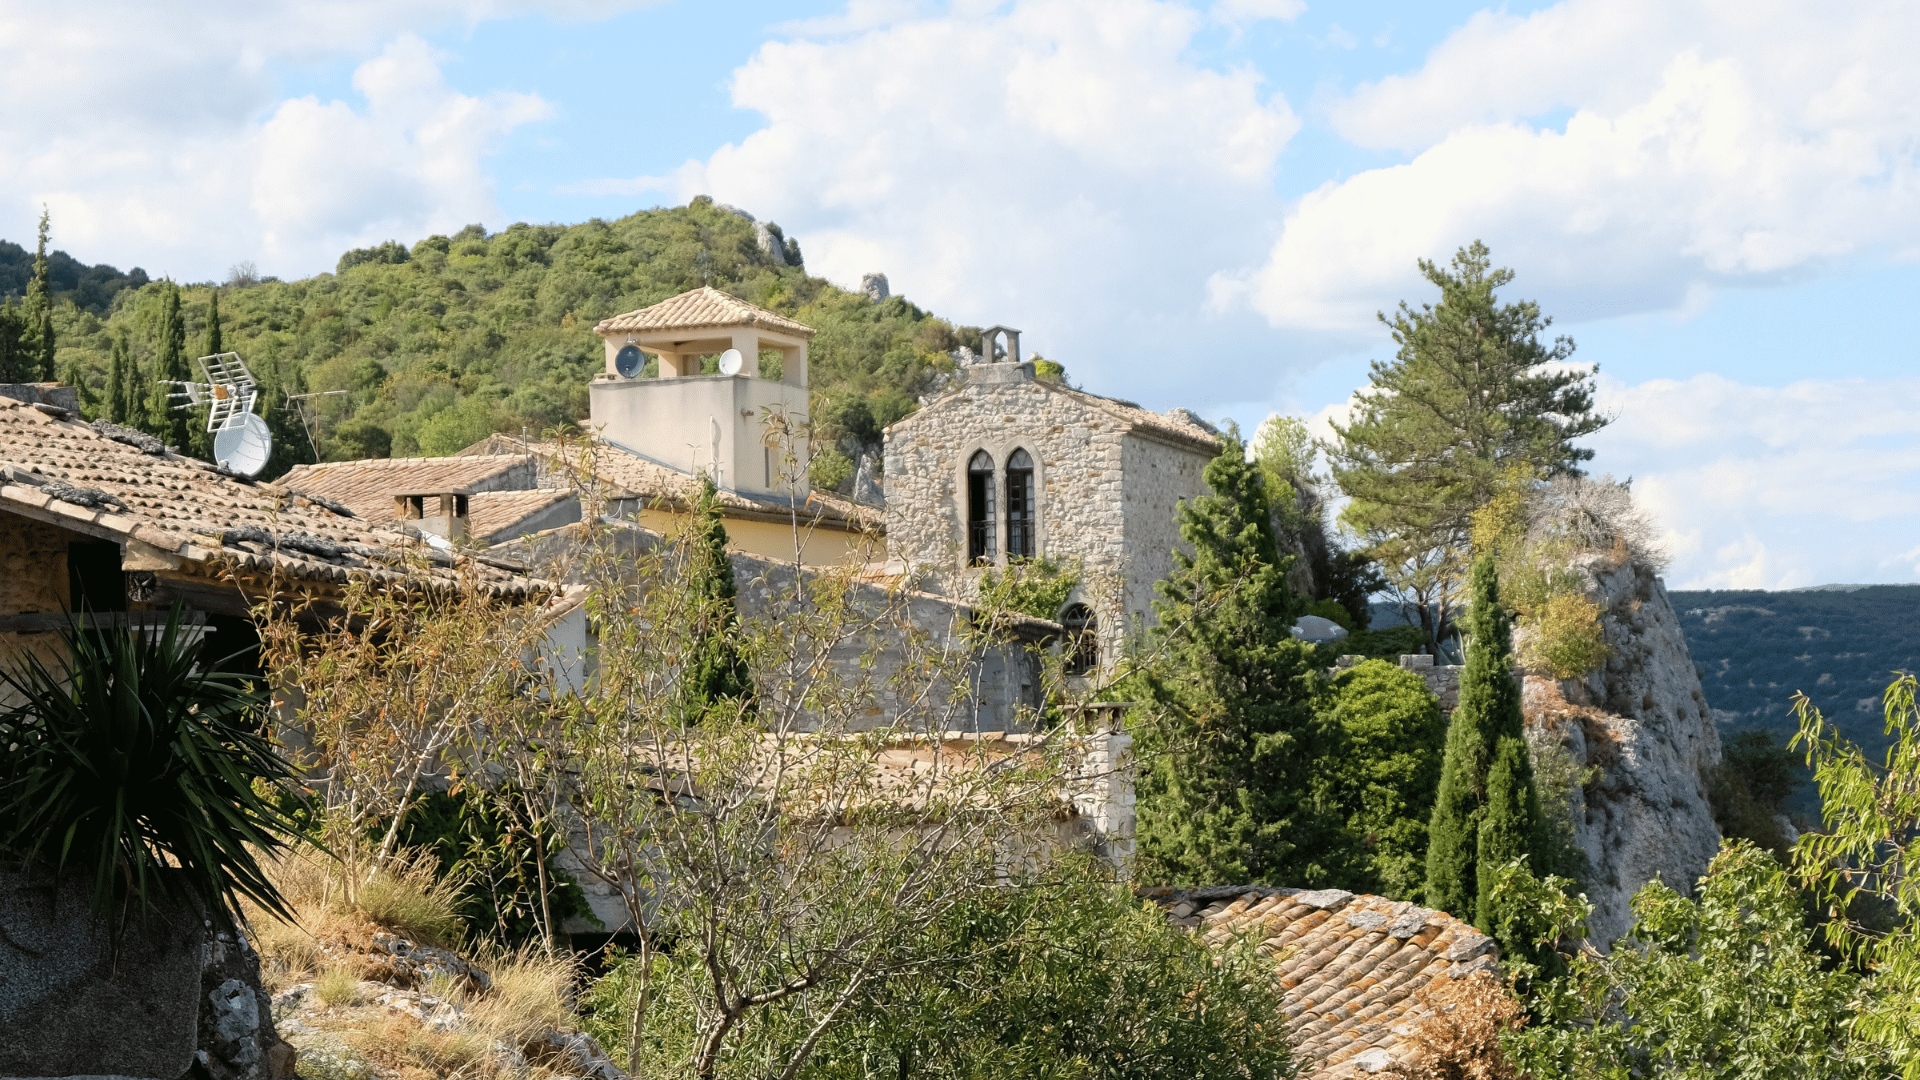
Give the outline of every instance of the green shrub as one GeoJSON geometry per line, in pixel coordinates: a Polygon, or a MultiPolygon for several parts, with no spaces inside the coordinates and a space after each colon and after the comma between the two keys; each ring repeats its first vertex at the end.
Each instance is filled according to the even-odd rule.
{"type": "Polygon", "coordinates": [[[553,862],[563,843],[550,827],[536,828],[523,813],[515,813],[516,793],[510,786],[490,793],[466,786],[457,793],[435,792],[416,800],[403,820],[400,839],[406,845],[433,853],[439,876],[459,883],[450,904],[470,936],[490,938],[511,949],[541,938],[543,922],[549,917],[556,928],[566,918],[591,915],[582,889],[553,862]],[[543,911],[541,884],[543,877],[548,888],[543,911]]]}
{"type": "MultiPolygon", "coordinates": [[[[911,951],[944,961],[871,983],[826,1030],[803,1075],[816,1080],[860,1080],[882,1076],[911,1076],[923,1080],[1165,1080],[1211,1077],[1275,1080],[1291,1075],[1290,1047],[1271,959],[1247,944],[1226,951],[1210,947],[1194,935],[1171,928],[1157,905],[1142,905],[1128,890],[1088,873],[1073,880],[1020,885],[947,912],[911,951]]],[[[670,954],[655,958],[644,1042],[654,1058],[635,1071],[620,1049],[613,1056],[637,1075],[673,1075],[698,1027],[687,985],[708,975],[688,959],[670,954]]],[[[588,1029],[610,1048],[624,1047],[639,972],[636,958],[624,955],[583,996],[588,1029]]],[[[798,999],[791,1006],[755,1022],[803,1030],[814,1016],[798,999]]],[[[750,1036],[719,1075],[758,1077],[750,1036]]]]}
{"type": "Polygon", "coordinates": [[[1556,593],[1546,597],[1522,623],[1533,632],[1519,658],[1526,667],[1550,671],[1558,679],[1576,678],[1596,669],[1605,662],[1611,651],[1605,643],[1599,606],[1576,593],[1556,593]]]}
{"type": "Polygon", "coordinates": [[[808,468],[808,480],[814,489],[829,491],[839,491],[853,478],[854,466],[852,460],[835,448],[829,447],[815,451],[808,468]]]}
{"type": "Polygon", "coordinates": [[[978,600],[980,609],[990,612],[1010,611],[1048,620],[1057,619],[1069,596],[1080,581],[1079,563],[1043,557],[1013,564],[1002,571],[986,570],[980,576],[978,600]]]}
{"type": "Polygon", "coordinates": [[[182,627],[177,606],[163,630],[69,629],[61,634],[67,656],[51,667],[30,652],[0,677],[20,702],[0,715],[0,823],[0,853],[19,862],[81,867],[92,875],[96,904],[104,909],[123,889],[143,899],[152,889],[177,895],[183,887],[209,908],[237,917],[242,895],[283,916],[289,909],[257,861],[257,852],[274,853],[301,830],[264,792],[292,774],[262,733],[268,696],[242,675],[219,672],[197,636],[182,627]]]}
{"type": "Polygon", "coordinates": [[[1338,673],[1327,685],[1327,699],[1322,708],[1339,727],[1343,743],[1327,764],[1337,773],[1340,798],[1346,810],[1348,831],[1364,852],[1362,877],[1346,886],[1356,891],[1371,891],[1396,899],[1415,899],[1424,885],[1428,826],[1438,781],[1447,725],[1436,699],[1419,675],[1382,660],[1370,660],[1338,673]]]}

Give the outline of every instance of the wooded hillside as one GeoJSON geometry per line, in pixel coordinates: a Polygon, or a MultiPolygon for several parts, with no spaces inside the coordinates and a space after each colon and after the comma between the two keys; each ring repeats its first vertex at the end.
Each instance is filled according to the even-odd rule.
{"type": "MultiPolygon", "coordinates": [[[[275,417],[288,393],[345,390],[344,395],[311,400],[320,459],[447,454],[496,431],[540,433],[575,425],[587,416],[586,382],[603,364],[602,346],[590,328],[606,316],[643,307],[704,283],[797,318],[820,331],[809,351],[815,423],[826,441],[874,442],[881,427],[913,410],[954,347],[978,340],[978,331],[955,327],[896,296],[878,304],[776,260],[756,243],[753,222],[702,197],[688,205],[568,226],[516,224],[489,236],[480,225],[406,246],[396,241],[344,254],[335,272],[296,281],[262,280],[241,272],[219,287],[224,348],[241,353],[271,392],[261,405],[282,432],[269,477],[315,454],[291,417],[275,417]]],[[[129,279],[101,305],[61,303],[56,314],[59,372],[104,400],[112,341],[120,336],[147,383],[154,375],[163,285],[129,279]]],[[[214,284],[186,285],[182,297],[189,353],[198,355],[214,284]]]]}

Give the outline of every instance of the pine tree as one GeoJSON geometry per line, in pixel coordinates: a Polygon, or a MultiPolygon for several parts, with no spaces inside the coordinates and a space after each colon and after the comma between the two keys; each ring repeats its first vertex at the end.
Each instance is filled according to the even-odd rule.
{"type": "Polygon", "coordinates": [[[183,452],[191,445],[189,412],[174,409],[170,395],[179,389],[174,383],[188,381],[191,377],[185,354],[185,329],[178,286],[169,281],[163,287],[162,306],[157,347],[156,379],[147,400],[147,431],[183,452]]]}
{"type": "Polygon", "coordinates": [[[1441,293],[1439,302],[1415,308],[1403,302],[1392,318],[1381,315],[1399,346],[1395,360],[1371,366],[1372,392],[1357,396],[1350,425],[1333,427],[1337,438],[1327,447],[1334,480],[1349,500],[1339,519],[1369,543],[1369,551],[1396,590],[1415,607],[1432,651],[1451,635],[1462,578],[1466,576],[1472,515],[1500,487],[1502,477],[1517,464],[1540,476],[1575,472],[1593,453],[1572,443],[1604,427],[1609,418],[1594,409],[1592,374],[1566,365],[1575,348],[1571,339],[1540,340],[1552,323],[1534,302],[1499,303],[1496,292],[1514,279],[1512,270],[1492,268],[1489,250],[1478,241],[1457,253],[1448,268],[1421,259],[1419,270],[1441,293]]]}
{"type": "Polygon", "coordinates": [[[722,522],[715,485],[710,477],[703,477],[687,543],[689,596],[695,604],[693,646],[679,686],[679,706],[684,723],[697,724],[709,718],[732,719],[747,717],[753,714],[755,691],[747,665],[741,654],[735,583],[731,558],[727,551],[728,535],[722,522]]]}
{"type": "Polygon", "coordinates": [[[44,208],[38,226],[38,241],[31,278],[26,290],[23,315],[26,323],[22,344],[26,353],[27,367],[40,381],[53,381],[55,377],[55,334],[53,326],[47,247],[49,235],[49,214],[44,208]]]}
{"type": "Polygon", "coordinates": [[[1470,639],[1466,667],[1460,683],[1459,703],[1449,724],[1439,789],[1429,831],[1426,899],[1429,906],[1450,912],[1491,933],[1497,920],[1489,896],[1494,868],[1523,855],[1535,871],[1546,870],[1547,837],[1524,735],[1524,721],[1519,690],[1512,677],[1511,632],[1506,613],[1500,608],[1495,563],[1489,556],[1474,563],[1467,626],[1470,639]]]}
{"type": "Polygon", "coordinates": [[[1263,881],[1314,886],[1343,877],[1348,859],[1338,839],[1338,823],[1316,797],[1314,760],[1326,747],[1325,723],[1315,713],[1311,650],[1290,635],[1304,604],[1285,584],[1291,560],[1279,557],[1259,466],[1247,461],[1243,444],[1231,435],[1203,475],[1213,492],[1179,508],[1179,532],[1194,553],[1176,552],[1177,570],[1159,587],[1157,644],[1161,655],[1150,663],[1141,688],[1151,710],[1140,731],[1139,850],[1142,880],[1186,883],[1263,881]]]}

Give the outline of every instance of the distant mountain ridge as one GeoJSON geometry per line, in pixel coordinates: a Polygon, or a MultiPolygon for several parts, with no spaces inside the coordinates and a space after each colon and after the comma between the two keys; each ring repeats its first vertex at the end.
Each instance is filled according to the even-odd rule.
{"type": "MultiPolygon", "coordinates": [[[[1881,696],[1896,672],[1920,669],[1920,587],[1909,585],[1830,585],[1790,590],[1688,590],[1669,593],[1706,693],[1724,735],[1746,727],[1766,730],[1782,743],[1797,729],[1790,706],[1794,692],[1804,692],[1846,737],[1877,755],[1885,750],[1881,696]]],[[[1812,806],[1812,794],[1803,787],[1796,801],[1812,806]]]]}

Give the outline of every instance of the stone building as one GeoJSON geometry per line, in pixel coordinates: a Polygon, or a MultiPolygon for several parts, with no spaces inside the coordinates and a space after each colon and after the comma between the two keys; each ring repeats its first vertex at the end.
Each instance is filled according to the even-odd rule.
{"type": "Polygon", "coordinates": [[[1202,471],[1221,446],[1216,430],[1183,409],[1159,415],[1131,403],[1086,393],[1036,376],[1034,363],[1019,360],[1018,332],[995,327],[983,350],[983,362],[963,367],[961,384],[885,430],[886,516],[889,564],[897,572],[926,572],[951,594],[970,598],[981,571],[1027,559],[1050,558],[1080,566],[1081,582],[1055,618],[1070,631],[1091,631],[1074,665],[1088,672],[1109,666],[1130,627],[1150,623],[1154,583],[1171,573],[1178,537],[1175,506],[1207,491],[1202,471]]]}

